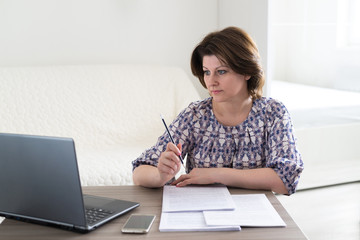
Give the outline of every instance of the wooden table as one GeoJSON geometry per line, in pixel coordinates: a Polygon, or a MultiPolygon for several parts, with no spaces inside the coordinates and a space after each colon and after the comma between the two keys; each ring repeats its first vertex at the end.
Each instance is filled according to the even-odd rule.
{"type": "Polygon", "coordinates": [[[229,188],[231,194],[246,194],[265,193],[270,201],[287,225],[285,228],[244,228],[240,231],[226,232],[159,232],[159,225],[161,213],[162,197],[162,188],[158,189],[150,189],[137,186],[102,186],[98,187],[83,187],[84,193],[101,196],[122,199],[132,201],[139,202],[140,206],[132,211],[112,221],[89,233],[83,234],[46,226],[6,219],[0,225],[0,239],[12,240],[15,239],[25,239],[29,240],[34,239],[38,240],[67,239],[100,239],[102,240],[111,239],[181,239],[186,240],[199,239],[213,240],[212,239],[271,239],[275,240],[288,239],[307,239],[306,237],[281,204],[273,193],[268,191],[259,191],[229,188]],[[156,214],[156,218],[150,232],[146,234],[122,234],[121,229],[127,219],[132,213],[149,214],[156,214]]]}

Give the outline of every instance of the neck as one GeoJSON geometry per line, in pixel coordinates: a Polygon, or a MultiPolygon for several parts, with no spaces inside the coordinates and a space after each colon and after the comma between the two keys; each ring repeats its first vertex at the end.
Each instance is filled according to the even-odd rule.
{"type": "Polygon", "coordinates": [[[222,124],[228,126],[235,126],[245,121],[248,115],[251,110],[252,105],[252,101],[251,97],[248,95],[234,101],[228,102],[218,102],[212,101],[212,105],[213,111],[217,120],[222,124]]]}

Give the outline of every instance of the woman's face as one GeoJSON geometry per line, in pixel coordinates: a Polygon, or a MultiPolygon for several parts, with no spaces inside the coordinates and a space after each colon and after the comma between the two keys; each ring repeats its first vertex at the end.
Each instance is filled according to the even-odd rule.
{"type": "Polygon", "coordinates": [[[219,102],[228,102],[240,100],[246,98],[248,98],[249,94],[247,88],[247,82],[250,78],[250,76],[247,76],[236,73],[228,66],[220,61],[215,55],[203,56],[203,62],[204,80],[207,88],[214,101],[219,102]]]}

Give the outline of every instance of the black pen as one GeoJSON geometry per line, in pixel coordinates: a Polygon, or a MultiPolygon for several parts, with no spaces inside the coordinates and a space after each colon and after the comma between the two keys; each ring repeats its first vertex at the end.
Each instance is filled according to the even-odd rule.
{"type": "MultiPolygon", "coordinates": [[[[171,135],[166,123],[165,122],[165,121],[162,115],[160,113],[160,116],[165,127],[169,137],[172,143],[176,146],[175,142],[171,135]]],[[[183,164],[184,164],[183,159],[180,153],[179,157],[181,161],[183,167],[185,168],[183,164]]]]}

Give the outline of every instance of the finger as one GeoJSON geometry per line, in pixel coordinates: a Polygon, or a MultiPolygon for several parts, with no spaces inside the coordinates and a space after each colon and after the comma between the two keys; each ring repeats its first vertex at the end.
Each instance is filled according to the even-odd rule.
{"type": "Polygon", "coordinates": [[[172,162],[163,162],[160,164],[158,164],[158,168],[160,172],[170,174],[175,174],[177,171],[179,167],[178,168],[177,164],[171,161],[172,162]]]}
{"type": "Polygon", "coordinates": [[[182,187],[192,184],[192,179],[187,179],[185,180],[180,182],[176,184],[174,184],[178,187],[182,187]]]}
{"type": "Polygon", "coordinates": [[[181,167],[181,164],[178,158],[174,152],[168,151],[166,151],[162,153],[159,159],[158,167],[160,171],[167,173],[171,173],[171,174],[175,173],[179,171],[181,167]]]}
{"type": "Polygon", "coordinates": [[[180,142],[177,146],[177,149],[178,147],[180,154],[182,151],[182,146],[180,142]]]}
{"type": "Polygon", "coordinates": [[[177,169],[175,169],[172,167],[171,167],[164,165],[160,165],[159,164],[158,169],[160,173],[174,175],[176,173],[177,169]]]}
{"type": "Polygon", "coordinates": [[[176,185],[181,182],[189,178],[188,174],[184,174],[182,175],[172,183],[172,185],[176,185]]]}
{"type": "Polygon", "coordinates": [[[176,166],[180,165],[180,162],[178,157],[175,153],[170,151],[171,152],[163,152],[160,159],[159,158],[159,162],[160,162],[166,165],[171,166],[178,165],[176,166]]]}
{"type": "Polygon", "coordinates": [[[170,151],[174,152],[177,156],[180,156],[181,154],[181,152],[177,146],[174,146],[176,145],[170,142],[167,144],[167,146],[166,151],[170,151]]]}

